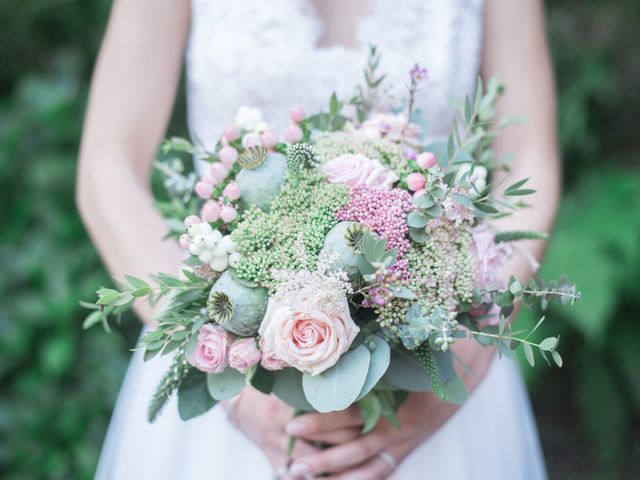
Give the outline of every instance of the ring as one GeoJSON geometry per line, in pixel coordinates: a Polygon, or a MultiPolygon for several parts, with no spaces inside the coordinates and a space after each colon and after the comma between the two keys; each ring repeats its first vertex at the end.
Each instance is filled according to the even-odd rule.
{"type": "Polygon", "coordinates": [[[384,462],[392,469],[390,470],[395,470],[398,464],[397,462],[392,455],[385,451],[380,451],[382,452],[378,453],[378,457],[384,462]]]}

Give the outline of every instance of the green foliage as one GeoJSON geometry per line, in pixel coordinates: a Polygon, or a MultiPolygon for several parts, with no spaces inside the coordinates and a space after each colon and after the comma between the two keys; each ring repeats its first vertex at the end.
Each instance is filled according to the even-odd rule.
{"type": "Polygon", "coordinates": [[[366,380],[369,369],[371,356],[368,349],[363,345],[361,345],[343,355],[334,366],[320,373],[313,375],[309,373],[304,373],[302,383],[305,396],[311,405],[319,412],[328,412],[346,409],[357,400],[366,380]]]}

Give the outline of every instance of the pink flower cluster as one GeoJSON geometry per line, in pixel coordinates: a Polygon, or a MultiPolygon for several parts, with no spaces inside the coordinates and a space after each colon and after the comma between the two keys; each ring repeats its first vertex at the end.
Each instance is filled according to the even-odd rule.
{"type": "Polygon", "coordinates": [[[408,272],[408,265],[403,256],[411,247],[408,238],[408,227],[406,223],[407,214],[414,209],[411,194],[401,189],[382,190],[360,185],[351,188],[349,192],[349,203],[340,209],[336,214],[339,221],[356,221],[362,223],[374,232],[387,240],[387,249],[398,248],[398,259],[394,267],[402,273],[404,278],[408,272]]]}
{"type": "Polygon", "coordinates": [[[217,325],[205,324],[200,329],[198,333],[197,345],[193,352],[188,356],[189,363],[199,370],[209,373],[221,373],[228,366],[239,371],[244,372],[261,361],[262,355],[255,338],[251,337],[243,338],[234,338],[234,335],[217,325]]]}

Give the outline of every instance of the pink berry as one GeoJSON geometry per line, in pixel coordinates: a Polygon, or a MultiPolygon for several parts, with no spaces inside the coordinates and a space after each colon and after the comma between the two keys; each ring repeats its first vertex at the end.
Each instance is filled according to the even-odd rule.
{"type": "Polygon", "coordinates": [[[435,155],[431,152],[424,152],[419,154],[416,161],[421,168],[425,170],[431,168],[436,165],[436,159],[435,155]]]}
{"type": "Polygon", "coordinates": [[[224,166],[230,169],[236,161],[238,157],[238,151],[234,148],[229,146],[225,146],[220,150],[219,155],[220,160],[224,166]]]}
{"type": "Polygon", "coordinates": [[[233,201],[234,201],[240,198],[240,189],[237,183],[233,182],[229,182],[231,183],[227,184],[223,191],[223,195],[229,199],[233,201]]]}
{"type": "Polygon", "coordinates": [[[303,133],[299,126],[295,125],[292,125],[285,129],[284,133],[284,137],[287,142],[292,143],[296,143],[303,139],[303,133]]]}
{"type": "Polygon", "coordinates": [[[272,132],[266,131],[268,132],[264,132],[261,136],[261,141],[263,146],[269,149],[274,147],[277,145],[278,141],[278,137],[272,132]]]}
{"type": "Polygon", "coordinates": [[[290,111],[290,117],[293,122],[297,124],[301,122],[305,119],[305,114],[304,110],[300,107],[298,106],[294,106],[290,111]]]}
{"type": "Polygon", "coordinates": [[[421,196],[425,194],[425,188],[417,190],[413,195],[413,198],[416,198],[421,196]]]}
{"type": "Polygon", "coordinates": [[[191,244],[191,238],[190,236],[186,234],[182,234],[179,238],[179,243],[180,247],[184,249],[188,249],[191,244]]]}
{"type": "Polygon", "coordinates": [[[235,208],[231,206],[227,205],[223,206],[220,212],[221,219],[226,223],[229,223],[235,219],[237,215],[237,212],[235,208]]]}
{"type": "Polygon", "coordinates": [[[217,186],[220,182],[215,178],[211,175],[209,171],[208,171],[203,174],[203,175],[200,180],[203,182],[208,183],[214,186],[214,187],[217,186]]]}
{"type": "Polygon", "coordinates": [[[415,172],[408,175],[407,180],[408,188],[413,191],[418,191],[424,188],[425,182],[425,177],[420,173],[415,173],[415,172]]]}
{"type": "Polygon", "coordinates": [[[244,136],[242,140],[242,146],[246,149],[254,148],[260,146],[261,146],[261,142],[260,137],[257,133],[249,133],[245,135],[244,136]]]}
{"type": "Polygon", "coordinates": [[[184,220],[184,224],[185,228],[202,223],[202,220],[196,215],[188,215],[184,220]]]}
{"type": "Polygon", "coordinates": [[[218,183],[223,181],[229,174],[229,169],[221,163],[215,162],[210,165],[209,173],[218,183]]]}
{"type": "Polygon", "coordinates": [[[210,183],[203,181],[201,181],[195,184],[195,190],[198,196],[203,199],[207,199],[210,198],[214,190],[214,186],[210,183]]]}
{"type": "Polygon", "coordinates": [[[203,205],[201,212],[201,215],[204,221],[209,222],[213,222],[217,221],[220,217],[220,205],[216,201],[210,200],[203,205]]]}
{"type": "Polygon", "coordinates": [[[224,135],[229,142],[232,142],[236,140],[240,137],[240,132],[237,126],[233,125],[224,129],[223,135],[224,135]]]}

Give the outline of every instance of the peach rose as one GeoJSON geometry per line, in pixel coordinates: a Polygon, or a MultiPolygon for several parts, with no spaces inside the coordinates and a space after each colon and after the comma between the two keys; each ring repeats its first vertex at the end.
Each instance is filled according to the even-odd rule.
{"type": "Polygon", "coordinates": [[[328,161],[323,167],[323,171],[330,183],[343,183],[351,186],[366,185],[374,188],[391,189],[393,185],[399,178],[395,173],[387,169],[377,159],[370,159],[363,155],[359,154],[345,154],[328,161]]]}
{"type": "Polygon", "coordinates": [[[261,352],[257,347],[255,338],[251,337],[252,338],[240,338],[233,342],[230,348],[228,356],[229,364],[232,368],[244,373],[249,368],[260,362],[261,358],[261,352]]]}
{"type": "Polygon", "coordinates": [[[270,300],[265,317],[260,327],[259,333],[264,339],[265,348],[272,350],[275,356],[298,370],[316,375],[335,365],[341,355],[347,351],[357,334],[359,329],[350,317],[346,296],[339,312],[327,313],[311,307],[303,312],[270,300]]]}
{"type": "Polygon", "coordinates": [[[233,336],[221,327],[210,324],[205,324],[200,329],[198,333],[197,346],[194,350],[188,357],[189,363],[199,370],[209,373],[220,373],[228,366],[228,354],[229,348],[233,340],[233,336]]]}

